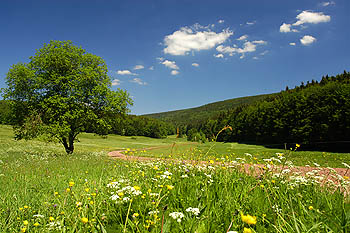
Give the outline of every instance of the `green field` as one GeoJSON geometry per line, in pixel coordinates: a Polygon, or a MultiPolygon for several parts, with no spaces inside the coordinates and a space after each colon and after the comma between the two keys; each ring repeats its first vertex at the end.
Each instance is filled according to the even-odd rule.
{"type": "MultiPolygon", "coordinates": [[[[262,163],[262,158],[276,157],[276,152],[283,152],[262,147],[229,143],[210,143],[185,145],[185,139],[178,139],[171,137],[167,139],[153,139],[141,137],[124,137],[112,135],[105,138],[83,133],[76,144],[76,151],[71,155],[66,155],[62,146],[54,143],[46,143],[39,140],[27,141],[13,141],[11,127],[0,126],[0,232],[199,232],[288,232],[350,232],[350,199],[341,191],[350,185],[348,177],[340,177],[340,182],[335,184],[328,180],[320,180],[317,169],[305,177],[290,173],[286,170],[275,174],[267,170],[258,178],[238,172],[240,165],[234,166],[218,165],[214,164],[197,166],[185,163],[153,161],[143,163],[114,160],[107,156],[108,151],[124,149],[134,149],[168,145],[169,147],[143,152],[128,152],[139,155],[190,158],[197,158],[205,160],[234,160],[238,161],[237,157],[245,157],[247,162],[254,161],[262,163]],[[243,154],[249,152],[252,156],[243,154]]],[[[287,165],[290,158],[296,164],[310,163],[304,157],[309,156],[320,165],[339,167],[349,160],[349,154],[331,154],[319,152],[297,152],[279,158],[287,165]]]]}

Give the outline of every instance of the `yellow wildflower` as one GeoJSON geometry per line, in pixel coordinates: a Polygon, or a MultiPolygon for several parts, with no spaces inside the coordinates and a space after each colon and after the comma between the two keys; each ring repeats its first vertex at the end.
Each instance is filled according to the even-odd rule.
{"type": "Polygon", "coordinates": [[[26,232],[26,227],[22,228],[21,227],[21,232],[26,232]]]}
{"type": "Polygon", "coordinates": [[[246,228],[244,227],[243,233],[252,233],[252,230],[248,228],[246,228]]]}
{"type": "Polygon", "coordinates": [[[76,184],[72,181],[70,182],[69,183],[69,187],[72,187],[76,184]]]}
{"type": "Polygon", "coordinates": [[[37,222],[33,224],[35,227],[39,226],[40,224],[37,222]]]}
{"type": "Polygon", "coordinates": [[[169,189],[167,190],[171,190],[175,187],[171,185],[167,185],[165,186],[169,189]]]}
{"type": "Polygon", "coordinates": [[[256,217],[254,216],[252,216],[248,214],[249,215],[243,215],[241,212],[241,217],[242,221],[248,224],[252,224],[253,225],[257,223],[256,217]]]}
{"type": "Polygon", "coordinates": [[[23,208],[25,209],[29,208],[26,204],[23,208]]]}
{"type": "Polygon", "coordinates": [[[124,193],[123,192],[119,192],[118,195],[120,196],[124,196],[124,193]]]}
{"type": "Polygon", "coordinates": [[[313,210],[313,206],[309,206],[309,208],[308,206],[309,210],[313,210]]]}
{"type": "Polygon", "coordinates": [[[299,148],[300,146],[300,144],[296,144],[296,148],[299,148]]]}
{"type": "Polygon", "coordinates": [[[30,223],[26,220],[24,220],[23,223],[25,226],[29,224],[30,223]]]}
{"type": "Polygon", "coordinates": [[[84,224],[88,222],[88,218],[84,217],[82,218],[81,219],[81,220],[84,224]]]}
{"type": "Polygon", "coordinates": [[[56,219],[54,217],[50,216],[49,219],[50,221],[54,221],[56,219]]]}
{"type": "Polygon", "coordinates": [[[138,217],[140,215],[138,213],[134,213],[133,216],[134,217],[138,217]]]}
{"type": "Polygon", "coordinates": [[[132,187],[136,190],[140,190],[142,188],[138,186],[136,186],[132,187]]]}

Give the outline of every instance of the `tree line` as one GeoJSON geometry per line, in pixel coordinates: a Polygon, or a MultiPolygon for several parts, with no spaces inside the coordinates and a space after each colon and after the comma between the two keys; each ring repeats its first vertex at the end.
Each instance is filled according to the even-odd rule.
{"type": "MultiPolygon", "coordinates": [[[[92,127],[94,125],[87,126],[85,132],[101,134],[103,135],[108,134],[116,134],[124,136],[143,136],[155,138],[163,138],[172,135],[176,134],[176,128],[174,124],[155,119],[149,117],[132,115],[117,114],[110,116],[108,120],[109,124],[109,130],[102,132],[98,132],[99,128],[92,127]]],[[[15,124],[14,120],[15,118],[10,108],[10,102],[6,100],[0,100],[0,124],[13,125],[15,124]]]]}
{"type": "Polygon", "coordinates": [[[288,142],[294,142],[308,144],[326,142],[347,141],[350,137],[350,73],[345,71],[344,73],[334,76],[323,76],[320,82],[314,80],[305,84],[303,83],[293,89],[286,88],[286,90],[250,105],[244,105],[231,109],[203,122],[196,122],[191,125],[187,125],[186,131],[194,130],[205,134],[208,139],[212,139],[218,131],[228,124],[232,127],[232,131],[226,130],[219,135],[218,141],[229,142],[239,142],[269,144],[282,144],[288,142]]]}

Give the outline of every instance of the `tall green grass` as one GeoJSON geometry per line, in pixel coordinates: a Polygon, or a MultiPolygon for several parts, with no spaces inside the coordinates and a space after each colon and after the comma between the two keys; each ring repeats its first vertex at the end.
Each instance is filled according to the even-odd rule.
{"type": "MultiPolygon", "coordinates": [[[[1,136],[0,165],[0,232],[199,232],[225,232],[229,231],[246,232],[350,232],[350,210],[349,197],[344,195],[342,187],[349,187],[349,180],[343,176],[339,186],[330,182],[320,181],[317,171],[305,177],[286,171],[273,172],[267,169],[259,175],[252,170],[250,176],[240,172],[241,165],[238,159],[229,165],[204,165],[173,162],[152,161],[143,163],[114,160],[109,158],[105,152],[96,152],[102,148],[133,148],[131,143],[124,146],[121,141],[119,145],[108,142],[104,145],[94,142],[94,137],[88,134],[86,139],[81,138],[81,143],[86,143],[80,149],[77,143],[77,151],[72,155],[66,155],[59,144],[49,144],[38,141],[16,142],[11,139],[11,134],[6,131],[1,136]]],[[[206,150],[193,152],[205,156],[206,150]]]]}

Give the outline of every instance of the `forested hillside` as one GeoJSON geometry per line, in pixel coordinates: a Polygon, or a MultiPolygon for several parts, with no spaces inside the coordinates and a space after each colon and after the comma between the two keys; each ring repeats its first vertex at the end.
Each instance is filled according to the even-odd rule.
{"type": "Polygon", "coordinates": [[[234,108],[241,105],[250,104],[263,99],[270,96],[272,96],[275,94],[263,94],[265,95],[260,95],[244,97],[237,98],[216,102],[204,105],[199,107],[180,110],[159,113],[149,114],[143,115],[149,117],[150,117],[172,123],[178,125],[187,125],[193,123],[198,123],[206,120],[218,114],[223,111],[234,108]]]}
{"type": "Polygon", "coordinates": [[[350,73],[344,71],[344,73],[339,75],[330,77],[326,76],[319,82],[315,81],[304,83],[293,89],[288,89],[254,104],[241,106],[234,108],[206,121],[206,122],[196,127],[197,131],[201,131],[210,139],[221,129],[228,124],[232,127],[232,131],[228,130],[219,135],[218,141],[233,142],[240,142],[263,143],[267,144],[293,142],[308,144],[350,141],[350,73]]]}

